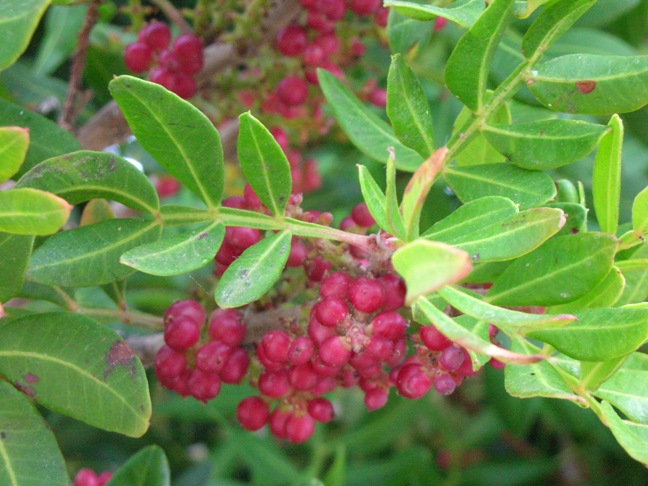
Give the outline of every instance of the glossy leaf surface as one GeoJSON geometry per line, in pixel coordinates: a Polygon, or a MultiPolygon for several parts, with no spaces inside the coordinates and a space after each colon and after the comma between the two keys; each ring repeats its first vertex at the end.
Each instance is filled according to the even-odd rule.
{"type": "Polygon", "coordinates": [[[0,182],[7,180],[17,172],[25,159],[29,144],[29,131],[20,127],[0,127],[0,182]]]}
{"type": "Polygon", "coordinates": [[[57,234],[51,237],[33,253],[27,272],[27,279],[41,283],[75,288],[105,284],[125,278],[135,270],[120,264],[119,260],[122,254],[130,249],[156,240],[160,237],[161,227],[155,222],[130,219],[111,219],[93,225],[80,227],[57,234]]]}
{"type": "Polygon", "coordinates": [[[163,449],[155,445],[150,445],[140,450],[126,461],[127,462],[115,472],[106,486],[168,486],[171,484],[170,479],[170,471],[168,461],[163,449]]]}
{"type": "Polygon", "coordinates": [[[219,135],[212,123],[205,115],[192,105],[159,85],[130,76],[119,76],[110,82],[109,90],[122,111],[130,127],[140,143],[164,169],[174,176],[209,206],[216,207],[220,204],[224,181],[223,152],[219,135]]]}
{"type": "Polygon", "coordinates": [[[121,256],[120,263],[145,273],[161,276],[181,275],[198,269],[212,262],[223,240],[226,228],[220,223],[216,223],[207,227],[203,227],[187,233],[160,240],[131,249],[121,256]]]}
{"type": "Polygon", "coordinates": [[[35,189],[25,188],[0,191],[0,231],[14,234],[27,235],[48,235],[54,233],[64,225],[68,218],[72,207],[64,200],[52,194],[35,189]]]}
{"type": "Polygon", "coordinates": [[[601,231],[616,234],[619,217],[619,206],[621,187],[621,159],[624,130],[622,121],[618,115],[614,115],[608,125],[611,129],[601,140],[597,152],[593,168],[592,183],[593,201],[594,207],[601,231]]]}
{"type": "Polygon", "coordinates": [[[111,199],[132,208],[152,213],[159,209],[159,200],[155,189],[148,178],[133,165],[119,156],[105,152],[81,151],[49,159],[39,164],[21,177],[17,187],[28,187],[50,192],[63,198],[72,204],[76,204],[97,198],[111,199]]]}
{"type": "Polygon", "coordinates": [[[248,182],[262,203],[276,216],[283,216],[291,191],[291,177],[290,166],[285,154],[273,136],[262,123],[249,113],[244,113],[239,118],[239,131],[237,151],[242,170],[248,182]]]}
{"type": "Polygon", "coordinates": [[[384,6],[394,10],[400,14],[407,17],[422,21],[434,20],[437,17],[443,17],[456,23],[465,28],[470,27],[477,19],[484,9],[484,5],[482,0],[459,0],[453,3],[447,8],[410,1],[392,0],[385,0],[384,6]]]}
{"type": "Polygon", "coordinates": [[[5,302],[17,295],[21,288],[34,241],[34,236],[26,235],[19,235],[4,233],[0,233],[0,273],[4,276],[0,281],[0,302],[5,302]]]}
{"type": "Polygon", "coordinates": [[[644,353],[634,352],[626,359],[616,373],[595,391],[596,396],[606,400],[622,411],[630,419],[639,423],[648,424],[648,355],[644,353]]]}
{"type": "Polygon", "coordinates": [[[147,429],[151,411],[151,405],[145,372],[139,360],[121,338],[113,331],[80,314],[56,312],[25,316],[11,321],[0,327],[0,372],[17,387],[44,406],[97,427],[135,437],[141,436],[147,429]]]}
{"type": "Polygon", "coordinates": [[[219,306],[225,308],[237,307],[253,302],[269,291],[280,276],[290,253],[291,239],[291,233],[285,230],[266,238],[248,249],[229,266],[218,283],[215,290],[215,299],[219,306]]]}
{"type": "Polygon", "coordinates": [[[0,3],[0,15],[3,34],[3,41],[0,45],[0,71],[5,69],[15,62],[27,47],[34,32],[39,23],[41,17],[49,5],[49,0],[23,0],[20,2],[13,2],[5,1],[0,3]]]}
{"type": "Polygon", "coordinates": [[[424,161],[420,155],[400,142],[389,125],[372,112],[343,84],[332,74],[327,71],[320,69],[318,75],[321,88],[338,122],[355,146],[368,156],[385,164],[389,158],[388,147],[394,147],[397,168],[406,171],[413,171],[424,161]]]}
{"type": "Polygon", "coordinates": [[[64,460],[52,431],[38,411],[24,394],[5,381],[0,380],[0,484],[11,486],[45,485],[58,486],[69,486],[69,480],[64,460]]]}
{"type": "Polygon", "coordinates": [[[610,404],[605,401],[601,403],[601,408],[603,415],[616,439],[631,457],[648,466],[648,449],[646,445],[648,442],[648,427],[643,424],[635,424],[630,421],[621,419],[610,404]]]}

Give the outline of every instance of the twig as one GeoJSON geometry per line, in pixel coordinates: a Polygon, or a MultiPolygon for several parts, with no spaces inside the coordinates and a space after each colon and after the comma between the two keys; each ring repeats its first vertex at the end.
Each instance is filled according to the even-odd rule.
{"type": "Polygon", "coordinates": [[[80,89],[82,75],[85,67],[87,49],[89,44],[90,33],[98,18],[98,8],[103,0],[93,0],[89,5],[79,37],[71,71],[67,94],[63,109],[63,115],[58,124],[63,128],[69,131],[73,131],[73,126],[77,111],[76,106],[76,100],[77,94],[80,89]]]}
{"type": "Polygon", "coordinates": [[[192,28],[182,15],[169,0],[151,0],[165,15],[168,18],[179,28],[182,33],[192,33],[193,29],[192,28]]]}

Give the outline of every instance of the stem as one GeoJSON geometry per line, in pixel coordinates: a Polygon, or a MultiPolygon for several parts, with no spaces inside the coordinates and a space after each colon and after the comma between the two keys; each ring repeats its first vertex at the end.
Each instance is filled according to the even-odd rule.
{"type": "Polygon", "coordinates": [[[178,9],[168,0],[151,0],[153,4],[154,4],[164,13],[166,17],[180,29],[181,33],[192,33],[193,29],[184,18],[178,9]]]}
{"type": "Polygon", "coordinates": [[[79,307],[76,312],[92,317],[100,317],[118,320],[128,325],[158,331],[164,329],[163,319],[160,317],[137,311],[133,311],[118,309],[109,309],[93,308],[79,307]]]}
{"type": "Polygon", "coordinates": [[[84,19],[83,25],[78,37],[77,49],[75,53],[69,81],[68,90],[63,109],[63,114],[59,124],[63,128],[71,132],[76,115],[76,105],[75,101],[80,88],[82,75],[85,67],[87,49],[89,44],[89,39],[90,33],[98,18],[98,8],[103,0],[93,0],[90,4],[84,19]]]}

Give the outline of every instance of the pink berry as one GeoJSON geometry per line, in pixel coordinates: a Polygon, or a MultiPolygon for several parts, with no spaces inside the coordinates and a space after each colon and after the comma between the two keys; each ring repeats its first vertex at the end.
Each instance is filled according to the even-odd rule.
{"type": "Polygon", "coordinates": [[[149,46],[141,42],[135,42],[127,46],[124,52],[124,60],[127,68],[133,72],[138,73],[147,71],[151,64],[153,57],[153,52],[149,46]]]}
{"type": "Polygon", "coordinates": [[[259,376],[258,383],[258,390],[264,395],[274,398],[280,398],[288,394],[291,389],[291,385],[289,381],[288,374],[284,368],[280,370],[272,371],[266,371],[259,376]]]}
{"type": "Polygon", "coordinates": [[[371,91],[368,98],[369,102],[376,106],[380,108],[385,108],[387,101],[387,94],[386,90],[377,88],[371,91]]]}
{"type": "Polygon", "coordinates": [[[311,260],[306,260],[304,264],[304,268],[307,276],[310,281],[315,282],[320,282],[323,278],[325,274],[332,266],[331,262],[325,260],[318,256],[311,260]]]}
{"type": "Polygon", "coordinates": [[[112,477],[113,473],[109,471],[105,471],[98,475],[98,486],[103,486],[108,483],[112,477]]]}
{"type": "Polygon", "coordinates": [[[226,227],[225,240],[233,247],[237,249],[244,250],[259,242],[261,238],[261,234],[259,230],[255,228],[239,227],[226,227]]]}
{"type": "Polygon", "coordinates": [[[450,340],[441,333],[434,327],[434,326],[430,325],[421,327],[419,334],[422,341],[425,346],[432,351],[441,351],[452,345],[452,341],[450,340]]]}
{"type": "Polygon", "coordinates": [[[226,344],[219,341],[212,341],[200,347],[195,358],[196,367],[201,370],[207,373],[220,373],[231,354],[232,348],[226,344]]]}
{"type": "Polygon", "coordinates": [[[190,33],[186,33],[178,36],[173,43],[173,52],[177,55],[179,59],[193,59],[202,58],[203,54],[203,47],[201,39],[197,35],[190,33]]]}
{"type": "Polygon", "coordinates": [[[220,391],[221,382],[220,378],[217,374],[207,373],[195,368],[191,373],[187,382],[190,395],[203,402],[211,399],[217,396],[220,391]]]}
{"type": "Polygon", "coordinates": [[[315,387],[318,381],[319,377],[310,363],[306,363],[291,367],[288,373],[289,382],[293,386],[295,390],[302,391],[308,391],[315,387]]]}
{"type": "Polygon", "coordinates": [[[267,358],[278,363],[283,363],[287,362],[289,349],[291,344],[291,338],[285,331],[276,329],[268,332],[264,335],[261,341],[261,345],[267,358]]]}
{"type": "Polygon", "coordinates": [[[458,346],[453,344],[442,351],[438,358],[440,367],[447,371],[455,371],[460,367],[464,360],[464,356],[462,350],[458,346]]]}
{"type": "Polygon", "coordinates": [[[250,359],[246,351],[240,347],[233,350],[223,368],[220,372],[220,376],[223,382],[229,384],[238,384],[243,379],[247,372],[250,361],[250,359]]]}
{"type": "Polygon", "coordinates": [[[162,68],[167,71],[175,73],[179,71],[180,62],[178,56],[175,52],[168,50],[163,50],[158,57],[158,66],[162,68]]]}
{"type": "Polygon", "coordinates": [[[309,320],[307,331],[308,335],[314,343],[320,344],[330,337],[338,335],[333,327],[324,326],[318,321],[316,317],[314,317],[309,320]]]}
{"type": "Polygon", "coordinates": [[[331,421],[334,417],[334,409],[332,403],[328,400],[324,398],[319,397],[309,400],[307,406],[309,415],[319,422],[326,423],[331,421]]]}
{"type": "Polygon", "coordinates": [[[447,26],[448,21],[446,18],[442,17],[437,17],[435,19],[433,28],[434,32],[438,32],[442,30],[447,26]]]}
{"type": "Polygon", "coordinates": [[[435,377],[433,383],[435,390],[439,393],[443,395],[449,395],[456,389],[456,384],[453,378],[448,375],[444,374],[440,374],[435,377]]]}
{"type": "Polygon", "coordinates": [[[386,338],[379,336],[372,336],[366,348],[366,352],[383,361],[393,355],[394,349],[394,342],[386,338]]]}
{"type": "Polygon", "coordinates": [[[379,313],[371,320],[373,336],[380,336],[395,341],[401,339],[405,334],[407,327],[407,321],[399,313],[392,311],[379,313]]]}
{"type": "Polygon", "coordinates": [[[362,16],[366,16],[370,15],[376,11],[381,5],[382,1],[380,0],[349,0],[349,10],[350,10],[357,15],[362,16]]]}
{"type": "Polygon", "coordinates": [[[319,349],[319,357],[324,364],[334,367],[339,367],[345,364],[351,356],[351,351],[343,342],[339,336],[332,336],[323,341],[319,349]]]}
{"type": "Polygon", "coordinates": [[[155,356],[155,372],[159,379],[163,381],[179,376],[186,369],[187,363],[185,354],[174,350],[166,345],[163,345],[155,356]]]}
{"type": "Polygon", "coordinates": [[[184,351],[194,346],[200,338],[200,327],[193,321],[187,318],[180,317],[167,324],[164,331],[164,339],[167,345],[177,351],[184,351]]]}
{"type": "Polygon", "coordinates": [[[339,20],[343,18],[346,13],[346,0],[328,0],[326,1],[319,2],[318,6],[318,10],[331,20],[339,20]]]}
{"type": "Polygon", "coordinates": [[[422,397],[429,391],[432,386],[432,382],[423,371],[421,366],[417,364],[410,364],[402,367],[398,373],[396,380],[396,385],[400,394],[406,398],[415,399],[422,397]]]}
{"type": "Polygon", "coordinates": [[[280,407],[276,407],[273,411],[270,416],[268,421],[271,431],[276,437],[281,438],[286,438],[286,425],[287,419],[292,415],[288,412],[280,409],[280,407]]]}
{"type": "Polygon", "coordinates": [[[164,319],[166,325],[175,319],[180,317],[189,319],[201,327],[205,319],[205,312],[199,302],[189,299],[174,302],[165,312],[164,319]]]}
{"type": "Polygon", "coordinates": [[[287,134],[283,128],[279,127],[275,127],[270,130],[270,132],[273,136],[284,152],[288,150],[289,146],[289,138],[287,134]]]}
{"type": "Polygon", "coordinates": [[[316,8],[317,8],[317,6],[318,0],[299,0],[299,3],[307,10],[312,10],[316,8]]]}
{"type": "Polygon", "coordinates": [[[171,92],[175,92],[177,84],[177,78],[176,74],[165,69],[161,67],[156,67],[149,72],[149,80],[162,86],[171,92]]]}
{"type": "Polygon", "coordinates": [[[340,48],[340,44],[339,40],[334,32],[322,34],[313,41],[315,45],[319,47],[322,51],[325,57],[333,55],[337,53],[340,48]]]}
{"type": "Polygon", "coordinates": [[[219,309],[213,311],[209,318],[208,331],[209,335],[212,340],[219,340],[232,347],[239,345],[245,337],[247,329],[240,313],[233,309],[219,309]]]}
{"type": "Polygon", "coordinates": [[[256,396],[251,396],[242,400],[237,407],[236,413],[239,423],[246,429],[250,431],[256,431],[263,427],[268,421],[270,414],[268,405],[264,400],[256,396]]]}
{"type": "Polygon", "coordinates": [[[260,200],[250,185],[246,184],[244,188],[244,195],[245,199],[249,206],[249,209],[259,208],[263,205],[260,200]]]}
{"type": "Polygon", "coordinates": [[[364,402],[367,409],[371,411],[376,410],[383,407],[387,402],[389,393],[387,389],[383,388],[375,388],[370,390],[365,393],[364,402]]]}
{"type": "Polygon", "coordinates": [[[385,292],[385,303],[383,307],[385,311],[394,311],[404,306],[405,305],[406,287],[404,281],[394,274],[389,273],[381,275],[378,279],[382,286],[385,292]]]}
{"type": "Polygon", "coordinates": [[[184,99],[188,99],[192,97],[196,94],[197,90],[197,84],[194,78],[188,74],[182,73],[178,73],[176,79],[176,87],[174,92],[180,97],[184,99]]]}
{"type": "Polygon", "coordinates": [[[303,104],[306,100],[308,96],[308,85],[305,80],[297,76],[289,75],[284,78],[277,86],[276,91],[278,98],[287,105],[292,106],[297,106],[303,104]]]}
{"type": "Polygon", "coordinates": [[[381,309],[384,304],[385,298],[385,294],[382,285],[376,280],[364,277],[360,277],[351,284],[349,291],[349,300],[356,309],[362,312],[371,313],[381,309]]]}
{"type": "Polygon", "coordinates": [[[316,44],[311,44],[305,48],[303,55],[304,64],[308,66],[319,66],[324,59],[325,55],[323,48],[316,44]]]}
{"type": "Polygon", "coordinates": [[[138,40],[148,45],[152,50],[160,50],[168,48],[171,38],[171,32],[167,24],[160,22],[154,22],[147,25],[141,29],[138,35],[138,40]]]}
{"type": "Polygon", "coordinates": [[[99,486],[99,482],[98,478],[96,474],[92,469],[88,468],[83,468],[75,475],[73,486],[99,486]]]}
{"type": "Polygon", "coordinates": [[[349,288],[352,282],[352,278],[348,274],[341,272],[334,272],[322,280],[319,291],[321,298],[329,298],[346,299],[349,288]]]}
{"type": "Polygon", "coordinates": [[[360,227],[369,228],[375,225],[376,222],[369,209],[365,202],[360,202],[353,207],[351,211],[351,217],[354,222],[360,227]]]}
{"type": "Polygon", "coordinates": [[[293,237],[290,251],[286,266],[292,268],[302,266],[309,252],[308,248],[306,246],[300,238],[293,237]]]}
{"type": "Polygon", "coordinates": [[[317,11],[311,10],[307,16],[307,24],[309,28],[318,32],[323,33],[329,33],[334,31],[336,27],[334,22],[329,19],[323,14],[317,11]]]}
{"type": "Polygon", "coordinates": [[[348,308],[346,302],[339,298],[331,297],[321,300],[315,307],[315,316],[321,324],[330,327],[332,327],[342,323],[348,317],[348,308]]]}
{"type": "Polygon", "coordinates": [[[303,443],[311,437],[315,428],[315,421],[308,413],[300,416],[296,415],[289,415],[286,420],[285,425],[285,438],[291,442],[296,443],[303,443]]]}
{"type": "Polygon", "coordinates": [[[290,346],[288,353],[288,361],[294,365],[300,365],[309,361],[313,354],[314,350],[314,343],[309,337],[301,336],[294,339],[290,346]]]}
{"type": "Polygon", "coordinates": [[[277,36],[276,42],[278,50],[284,55],[290,57],[297,56],[303,53],[307,44],[307,38],[306,31],[300,26],[294,24],[288,26],[281,30],[277,36]]]}
{"type": "Polygon", "coordinates": [[[384,7],[379,7],[377,11],[374,14],[374,19],[377,25],[381,26],[382,27],[386,27],[387,25],[389,13],[389,9],[384,7]]]}

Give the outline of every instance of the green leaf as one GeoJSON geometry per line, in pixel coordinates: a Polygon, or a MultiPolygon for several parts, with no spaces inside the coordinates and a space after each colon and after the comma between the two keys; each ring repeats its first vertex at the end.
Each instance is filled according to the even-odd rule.
{"type": "Polygon", "coordinates": [[[558,232],[565,222],[565,215],[560,209],[544,208],[535,208],[520,212],[500,221],[465,235],[459,240],[451,243],[456,247],[465,251],[470,254],[473,261],[503,261],[519,257],[535,249],[558,232]]]}
{"type": "Polygon", "coordinates": [[[27,235],[48,235],[54,233],[64,225],[68,218],[72,207],[64,200],[52,194],[34,189],[24,188],[0,191],[0,231],[16,234],[27,235]]]}
{"type": "Polygon", "coordinates": [[[66,153],[80,150],[81,146],[75,137],[55,123],[40,115],[15,104],[8,102],[0,98],[0,119],[4,125],[8,125],[29,128],[30,142],[24,162],[18,174],[22,174],[43,160],[66,153]]]}
{"type": "Polygon", "coordinates": [[[564,354],[575,359],[586,361],[606,361],[626,355],[635,350],[648,338],[648,307],[634,306],[619,308],[600,308],[586,309],[574,312],[578,320],[563,327],[554,329],[534,330],[528,333],[528,337],[548,343],[564,354]]]}
{"type": "Polygon", "coordinates": [[[570,113],[597,114],[602,115],[635,111],[648,103],[648,56],[606,56],[586,54],[572,54],[556,58],[535,67],[526,82],[534,96],[544,105],[552,110],[570,113]]]}
{"type": "Polygon", "coordinates": [[[276,216],[283,216],[291,191],[291,176],[290,167],[286,156],[274,137],[265,126],[248,112],[239,116],[239,130],[237,152],[242,171],[250,185],[263,204],[276,216]]]}
{"type": "Polygon", "coordinates": [[[648,424],[648,354],[636,352],[630,355],[616,372],[593,393],[598,397],[608,401],[623,412],[627,417],[636,422],[648,424]]]}
{"type": "MultiPolygon", "coordinates": [[[[547,361],[540,362],[527,365],[508,364],[505,368],[505,389],[511,395],[519,398],[544,397],[580,402],[584,402],[582,398],[574,394],[566,384],[556,369],[547,361]]],[[[519,353],[531,354],[539,352],[539,349],[521,337],[512,335],[512,350],[519,353]]]]}
{"type": "Polygon", "coordinates": [[[389,46],[392,53],[405,53],[411,48],[416,45],[424,45],[432,35],[428,24],[423,22],[405,17],[399,14],[392,8],[388,16],[387,31],[389,46]]]}
{"type": "Polygon", "coordinates": [[[392,124],[395,134],[403,144],[415,150],[424,158],[428,158],[434,151],[434,137],[430,106],[419,82],[401,55],[397,54],[392,57],[387,83],[387,114],[392,124]]]}
{"type": "Polygon", "coordinates": [[[176,236],[139,246],[128,251],[121,256],[120,263],[131,267],[142,272],[153,275],[164,276],[180,275],[194,271],[212,262],[222,242],[225,232],[225,227],[219,222],[206,227],[202,227],[187,234],[180,234],[176,236]]]}
{"type": "Polygon", "coordinates": [[[202,200],[208,207],[218,207],[223,190],[224,180],[224,167],[223,154],[220,136],[209,119],[194,106],[159,85],[130,76],[119,76],[111,81],[109,85],[110,92],[121,109],[139,143],[148,151],[159,164],[202,200]]]}
{"type": "Polygon", "coordinates": [[[159,200],[154,187],[146,176],[130,163],[119,156],[105,152],[79,151],[46,160],[30,170],[18,182],[17,187],[28,187],[50,192],[62,197],[72,204],[76,204],[96,198],[104,198],[114,200],[132,208],[154,213],[159,209],[159,200]]]}
{"type": "Polygon", "coordinates": [[[150,445],[140,450],[125,462],[126,463],[115,472],[109,481],[106,486],[168,486],[171,484],[170,479],[170,471],[168,461],[163,449],[156,445],[150,445]]]}
{"type": "Polygon", "coordinates": [[[482,0],[459,0],[454,2],[447,8],[442,8],[437,6],[422,4],[414,1],[386,0],[383,4],[401,15],[421,21],[433,20],[437,17],[442,17],[452,21],[465,28],[469,28],[474,23],[484,10],[484,4],[482,0]]]}
{"type": "Polygon", "coordinates": [[[517,17],[522,19],[527,18],[536,10],[542,5],[552,1],[553,0],[516,0],[516,3],[514,13],[517,17]]]}
{"type": "Polygon", "coordinates": [[[488,293],[487,302],[498,305],[513,306],[520,305],[525,306],[534,305],[545,306],[566,303],[577,299],[585,295],[603,280],[611,269],[618,242],[613,236],[599,233],[587,233],[553,238],[537,249],[513,262],[493,285],[488,293]]]}
{"type": "Polygon", "coordinates": [[[563,166],[581,159],[593,150],[598,142],[608,129],[604,126],[573,120],[556,119],[515,124],[511,125],[484,125],[483,134],[486,140],[490,143],[509,160],[519,167],[532,170],[544,170],[563,166]]]}
{"type": "Polygon", "coordinates": [[[464,236],[501,221],[510,216],[517,214],[517,206],[508,198],[497,196],[487,196],[466,203],[428,229],[422,236],[428,239],[453,244],[462,240],[464,236]]]}
{"type": "MultiPolygon", "coordinates": [[[[505,157],[498,152],[485,138],[481,132],[477,132],[469,141],[461,146],[459,151],[455,157],[457,165],[461,167],[486,164],[500,163],[505,161],[505,157]]],[[[504,103],[491,115],[487,119],[487,123],[494,124],[512,124],[511,115],[509,105],[504,103]]],[[[462,130],[466,125],[474,120],[474,116],[468,108],[464,107],[456,118],[453,129],[453,135],[456,130],[462,130]]],[[[487,90],[487,100],[490,100],[492,93],[487,90]]]]}
{"type": "Polygon", "coordinates": [[[621,419],[608,402],[603,401],[601,404],[601,409],[603,416],[615,437],[619,443],[631,457],[648,466],[648,449],[646,445],[648,442],[648,427],[644,424],[636,424],[630,421],[621,419]]]}
{"type": "Polygon", "coordinates": [[[615,234],[618,226],[620,193],[621,189],[621,160],[624,129],[622,121],[618,115],[613,115],[608,125],[612,129],[601,139],[594,163],[592,180],[593,203],[601,231],[615,234]]]}
{"type": "Polygon", "coordinates": [[[122,339],[113,331],[80,314],[60,312],[30,315],[15,319],[0,327],[0,372],[17,387],[44,406],[59,413],[70,416],[96,427],[138,438],[147,430],[151,413],[151,406],[146,375],[141,363],[122,339]]]}
{"type": "Polygon", "coordinates": [[[398,204],[395,156],[392,146],[388,150],[390,155],[386,167],[385,211],[387,221],[391,229],[389,232],[401,240],[406,240],[408,236],[406,232],[405,223],[398,204]]]}
{"type": "Polygon", "coordinates": [[[547,310],[552,313],[570,312],[591,307],[611,307],[616,303],[623,292],[625,284],[625,280],[619,269],[614,265],[603,280],[582,297],[566,304],[552,306],[547,310]]]}
{"type": "Polygon", "coordinates": [[[430,190],[444,164],[448,150],[446,147],[442,147],[431,154],[414,173],[404,191],[401,205],[403,218],[408,241],[418,238],[420,229],[420,215],[430,190]]]}
{"type": "Polygon", "coordinates": [[[93,225],[80,227],[57,234],[51,237],[33,253],[27,272],[27,279],[41,283],[73,288],[100,285],[123,279],[135,270],[120,264],[119,259],[121,255],[130,249],[159,239],[162,227],[155,221],[124,219],[111,219],[93,225]]]}
{"type": "Polygon", "coordinates": [[[580,381],[579,386],[583,389],[589,391],[593,391],[599,388],[601,384],[615,374],[627,358],[627,356],[622,356],[611,360],[595,362],[583,361],[581,362],[580,371],[580,381]]]}
{"type": "Polygon", "coordinates": [[[397,272],[404,278],[407,286],[406,302],[408,306],[420,296],[430,293],[446,285],[457,282],[469,274],[472,267],[468,254],[444,243],[434,242],[420,239],[405,245],[397,250],[392,257],[392,263],[397,272]]]}
{"type": "Polygon", "coordinates": [[[473,111],[477,112],[483,109],[490,66],[501,37],[511,17],[514,0],[494,0],[469,29],[458,41],[446,64],[445,77],[447,87],[461,102],[473,111]]]}
{"type": "Polygon", "coordinates": [[[358,165],[360,189],[367,207],[374,218],[378,226],[385,231],[391,233],[392,229],[386,214],[386,198],[382,191],[369,171],[365,166],[358,165]]]}
{"type": "Polygon", "coordinates": [[[525,35],[522,42],[522,51],[527,59],[538,57],[544,53],[553,43],[570,29],[574,24],[592,5],[596,3],[596,0],[560,0],[555,2],[543,10],[530,26],[525,35]]]}
{"type": "Polygon", "coordinates": [[[290,231],[285,230],[266,238],[244,251],[242,255],[231,264],[225,272],[216,287],[214,296],[218,305],[223,308],[238,307],[253,302],[269,291],[281,275],[290,252],[291,236],[290,231]]]}
{"type": "Polygon", "coordinates": [[[587,232],[587,219],[588,209],[579,203],[561,202],[547,203],[547,207],[561,210],[564,213],[565,223],[556,235],[568,235],[587,232]]]}
{"type": "Polygon", "coordinates": [[[648,299],[648,258],[638,259],[633,258],[629,260],[618,262],[617,267],[621,272],[625,281],[625,286],[616,304],[620,306],[628,304],[639,303],[648,299]]]}
{"type": "Polygon", "coordinates": [[[41,17],[49,5],[49,0],[24,0],[20,2],[16,2],[5,0],[0,3],[0,27],[3,33],[3,41],[0,45],[0,71],[5,69],[15,62],[26,49],[36,28],[38,25],[41,17]]]}
{"type": "Polygon", "coordinates": [[[501,361],[509,363],[531,363],[540,361],[545,358],[537,354],[524,354],[516,353],[492,344],[488,339],[481,336],[462,326],[461,323],[451,318],[441,310],[437,309],[426,297],[419,297],[413,305],[413,316],[415,321],[425,325],[433,324],[441,333],[459,345],[467,349],[489,356],[493,357],[501,361]]]}
{"type": "Polygon", "coordinates": [[[509,164],[489,164],[467,167],[445,167],[444,174],[447,183],[460,200],[464,203],[488,196],[502,196],[510,199],[522,209],[526,209],[541,205],[554,197],[557,191],[552,179],[544,172],[525,170],[509,164]]]}
{"type": "Polygon", "coordinates": [[[34,236],[17,235],[4,233],[0,233],[0,273],[3,277],[0,280],[0,302],[6,302],[19,293],[22,286],[27,266],[31,253],[34,240],[34,236]]]}
{"type": "Polygon", "coordinates": [[[29,130],[19,127],[0,127],[0,182],[4,182],[12,176],[18,171],[24,160],[29,146],[29,130]]]}
{"type": "Polygon", "coordinates": [[[413,172],[423,161],[420,155],[400,142],[389,125],[371,111],[339,80],[331,73],[323,69],[318,69],[318,75],[319,83],[330,107],[340,125],[357,148],[368,156],[383,163],[387,163],[389,156],[388,147],[394,147],[397,169],[413,172]]]}
{"type": "Polygon", "coordinates": [[[9,486],[30,485],[66,486],[70,484],[63,457],[51,429],[25,395],[6,382],[0,379],[0,484],[9,486]]]}
{"type": "Polygon", "coordinates": [[[115,218],[115,213],[111,204],[111,203],[104,199],[91,199],[83,208],[79,224],[81,226],[85,226],[97,223],[109,219],[115,218]]]}
{"type": "Polygon", "coordinates": [[[566,325],[570,322],[574,321],[577,317],[567,314],[558,315],[542,314],[533,314],[511,310],[491,305],[465,292],[450,286],[446,286],[438,291],[441,296],[451,305],[466,314],[499,326],[506,326],[518,331],[537,329],[560,327],[566,325]]]}
{"type": "Polygon", "coordinates": [[[38,75],[51,74],[69,58],[76,48],[78,35],[81,30],[88,6],[82,5],[76,6],[52,6],[48,11],[45,17],[45,23],[44,35],[38,46],[38,52],[33,67],[34,72],[38,75]]]}
{"type": "Polygon", "coordinates": [[[648,187],[645,187],[634,199],[632,207],[632,221],[634,233],[640,238],[648,232],[648,187]]]}

